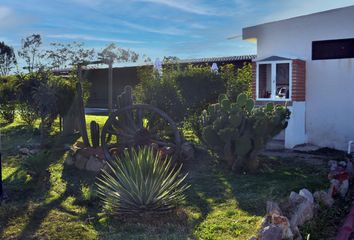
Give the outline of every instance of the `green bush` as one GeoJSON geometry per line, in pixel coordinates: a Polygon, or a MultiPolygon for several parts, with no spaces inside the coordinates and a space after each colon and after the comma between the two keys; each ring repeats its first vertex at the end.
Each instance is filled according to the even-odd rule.
{"type": "Polygon", "coordinates": [[[32,178],[36,179],[40,179],[47,176],[49,173],[47,169],[51,163],[50,153],[46,152],[38,152],[38,153],[32,156],[26,158],[22,161],[21,162],[21,168],[27,172],[32,178]]]}
{"type": "Polygon", "coordinates": [[[25,122],[28,126],[33,126],[35,122],[39,117],[38,113],[34,107],[26,103],[20,103],[17,105],[18,115],[20,116],[21,120],[25,122]]]}
{"type": "Polygon", "coordinates": [[[72,105],[75,94],[75,82],[70,79],[67,79],[59,76],[55,76],[49,71],[41,68],[40,70],[26,74],[21,74],[17,75],[17,82],[16,86],[17,98],[20,108],[20,114],[22,119],[28,124],[32,124],[38,115],[41,119],[41,125],[42,133],[49,132],[54,121],[59,114],[63,116],[67,113],[71,105],[72,105]]]}
{"type": "Polygon", "coordinates": [[[211,71],[210,66],[206,65],[202,66],[198,66],[188,65],[185,69],[181,71],[177,71],[175,75],[175,80],[178,88],[183,98],[189,113],[193,113],[197,112],[199,115],[203,109],[209,104],[213,102],[217,101],[218,95],[225,92],[225,82],[222,78],[221,75],[216,72],[211,71]]]}
{"type": "Polygon", "coordinates": [[[280,106],[274,106],[271,102],[264,107],[254,107],[254,101],[245,94],[240,94],[236,102],[232,102],[225,94],[219,96],[219,100],[217,104],[210,105],[207,110],[204,110],[201,116],[201,122],[203,127],[202,134],[203,140],[217,153],[224,159],[233,170],[238,172],[243,171],[256,171],[259,165],[257,155],[264,147],[268,141],[282,130],[286,128],[290,113],[286,107],[280,106]]]}
{"type": "Polygon", "coordinates": [[[137,101],[144,103],[151,104],[166,112],[166,113],[176,121],[181,121],[184,117],[186,109],[183,99],[177,87],[174,77],[175,71],[173,70],[169,71],[165,71],[163,75],[161,76],[149,66],[143,66],[138,71],[138,76],[140,81],[139,85],[135,87],[134,92],[137,101]]]}
{"type": "Polygon", "coordinates": [[[1,77],[0,80],[0,116],[4,121],[8,123],[12,123],[14,121],[15,115],[16,96],[15,85],[15,78],[12,76],[8,76],[6,77],[1,77]]]}
{"type": "Polygon", "coordinates": [[[15,104],[13,103],[7,103],[1,102],[0,113],[1,119],[2,119],[7,123],[13,123],[15,118],[15,104]]]}
{"type": "Polygon", "coordinates": [[[243,67],[236,70],[235,69],[234,65],[230,64],[221,67],[221,69],[220,73],[222,78],[225,82],[226,84],[227,94],[231,101],[236,101],[238,95],[242,93],[246,94],[250,98],[252,94],[251,88],[252,84],[252,64],[248,63],[245,63],[243,67]]]}
{"type": "Polygon", "coordinates": [[[183,193],[188,187],[184,182],[186,175],[180,177],[181,167],[171,166],[171,158],[162,159],[161,155],[151,148],[145,147],[137,150],[133,150],[130,154],[127,150],[121,159],[117,159],[108,164],[110,171],[103,170],[102,176],[98,178],[98,194],[103,203],[104,212],[109,215],[131,214],[158,213],[163,213],[173,210],[185,198],[183,193]]]}
{"type": "Polygon", "coordinates": [[[168,62],[163,65],[163,73],[161,76],[154,70],[152,66],[147,66],[141,67],[138,71],[138,77],[141,83],[134,89],[134,93],[138,101],[154,105],[168,113],[172,118],[178,122],[187,119],[192,121],[191,115],[200,115],[201,111],[206,108],[209,104],[216,102],[220,94],[226,93],[231,100],[236,100],[237,95],[244,92],[247,96],[251,96],[252,69],[251,64],[246,64],[240,69],[235,70],[234,65],[231,64],[220,67],[220,73],[211,71],[210,66],[206,65],[202,65],[198,66],[190,65],[183,67],[179,66],[177,62],[168,62]]]}

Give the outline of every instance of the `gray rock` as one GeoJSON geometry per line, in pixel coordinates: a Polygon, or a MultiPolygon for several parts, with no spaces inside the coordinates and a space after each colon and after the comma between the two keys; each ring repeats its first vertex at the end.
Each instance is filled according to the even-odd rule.
{"type": "Polygon", "coordinates": [[[299,195],[304,197],[309,201],[312,203],[314,203],[314,199],[312,193],[308,190],[305,188],[303,190],[302,188],[299,192],[299,195]]]}
{"type": "Polygon", "coordinates": [[[274,225],[281,228],[282,230],[282,239],[292,239],[293,237],[293,235],[288,218],[284,216],[276,214],[273,214],[271,217],[271,221],[272,225],[274,225]]]}
{"type": "Polygon", "coordinates": [[[330,207],[334,204],[334,200],[330,194],[324,191],[316,191],[314,194],[314,196],[315,200],[319,203],[321,203],[328,207],[330,207]]]}
{"type": "Polygon", "coordinates": [[[37,149],[32,149],[32,151],[31,149],[29,153],[32,155],[34,155],[38,153],[40,151],[37,149]]]}
{"type": "Polygon", "coordinates": [[[297,240],[303,240],[302,236],[299,229],[297,228],[299,227],[295,227],[292,229],[294,236],[294,238],[292,239],[297,240]]]}
{"type": "Polygon", "coordinates": [[[292,191],[290,194],[289,199],[289,203],[290,201],[291,206],[293,206],[293,207],[307,200],[304,196],[302,196],[297,193],[292,191]]]}
{"type": "Polygon", "coordinates": [[[348,191],[349,187],[349,182],[348,180],[344,180],[340,185],[339,190],[338,188],[341,197],[344,198],[346,195],[348,191]]]}
{"type": "Polygon", "coordinates": [[[354,171],[353,167],[353,163],[349,160],[347,162],[346,171],[348,172],[351,177],[353,177],[354,171]]]}
{"type": "Polygon", "coordinates": [[[314,204],[307,200],[304,201],[294,207],[293,212],[290,218],[290,225],[293,227],[301,226],[307,221],[312,219],[314,215],[314,204]]]}
{"type": "Polygon", "coordinates": [[[184,142],[181,147],[181,155],[183,159],[184,160],[185,160],[189,161],[194,159],[195,158],[195,154],[194,147],[193,143],[189,142],[184,142]]]}
{"type": "Polygon", "coordinates": [[[267,214],[271,215],[275,214],[282,215],[282,212],[278,204],[278,203],[271,201],[267,201],[266,205],[268,206],[266,208],[267,214]]]}
{"type": "Polygon", "coordinates": [[[100,160],[93,156],[91,156],[87,162],[86,165],[86,170],[96,172],[98,172],[103,168],[104,164],[102,160],[100,160]]]}
{"type": "Polygon", "coordinates": [[[77,153],[75,156],[75,165],[78,169],[82,170],[85,169],[87,161],[88,161],[88,159],[80,154],[81,153],[77,153]]]}
{"type": "Polygon", "coordinates": [[[336,169],[338,165],[337,161],[333,160],[330,160],[328,163],[328,165],[331,171],[335,170],[336,169]]]}
{"type": "Polygon", "coordinates": [[[282,240],[282,232],[283,232],[282,228],[274,225],[270,225],[261,230],[259,238],[261,240],[282,240]]]}
{"type": "Polygon", "coordinates": [[[30,155],[30,150],[27,148],[20,148],[19,151],[20,154],[25,155],[30,155]]]}
{"type": "Polygon", "coordinates": [[[74,164],[74,158],[71,154],[67,154],[67,156],[64,162],[66,165],[70,166],[74,164]]]}

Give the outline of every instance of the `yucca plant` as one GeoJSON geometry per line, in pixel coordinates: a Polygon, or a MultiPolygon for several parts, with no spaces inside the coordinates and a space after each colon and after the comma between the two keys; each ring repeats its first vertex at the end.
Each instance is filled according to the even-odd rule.
{"type": "Polygon", "coordinates": [[[151,214],[160,213],[164,213],[173,210],[185,197],[184,192],[189,186],[183,182],[188,174],[181,175],[181,167],[172,166],[171,158],[162,158],[159,152],[151,148],[144,147],[136,150],[125,151],[122,158],[117,158],[108,164],[109,170],[103,170],[101,175],[98,179],[97,185],[98,187],[98,195],[103,203],[103,208],[104,212],[110,215],[133,214],[131,215],[147,213],[151,214]]]}

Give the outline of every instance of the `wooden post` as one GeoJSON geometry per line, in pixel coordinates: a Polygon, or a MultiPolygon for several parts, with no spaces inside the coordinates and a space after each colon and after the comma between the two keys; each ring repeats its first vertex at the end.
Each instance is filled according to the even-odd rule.
{"type": "Polygon", "coordinates": [[[109,64],[108,82],[108,106],[109,112],[112,112],[113,108],[113,68],[112,70],[113,61],[114,60],[110,59],[108,64],[109,64]]]}
{"type": "Polygon", "coordinates": [[[76,86],[77,90],[77,95],[76,93],[77,99],[77,106],[78,108],[77,119],[79,123],[79,127],[80,133],[82,137],[84,145],[88,147],[90,147],[86,126],[85,112],[84,107],[83,97],[82,84],[82,67],[79,63],[78,68],[78,73],[79,81],[76,86]]]}

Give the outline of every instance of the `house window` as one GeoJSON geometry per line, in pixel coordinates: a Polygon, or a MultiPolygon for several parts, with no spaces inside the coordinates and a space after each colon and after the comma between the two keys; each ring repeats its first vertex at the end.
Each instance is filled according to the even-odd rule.
{"type": "Polygon", "coordinates": [[[257,100],[290,100],[291,92],[291,61],[276,61],[272,62],[261,62],[257,63],[257,82],[256,86],[257,90],[257,100]]]}
{"type": "Polygon", "coordinates": [[[354,58],[354,38],[349,39],[330,40],[320,41],[313,41],[312,44],[312,60],[336,59],[349,58],[354,58]]]}

